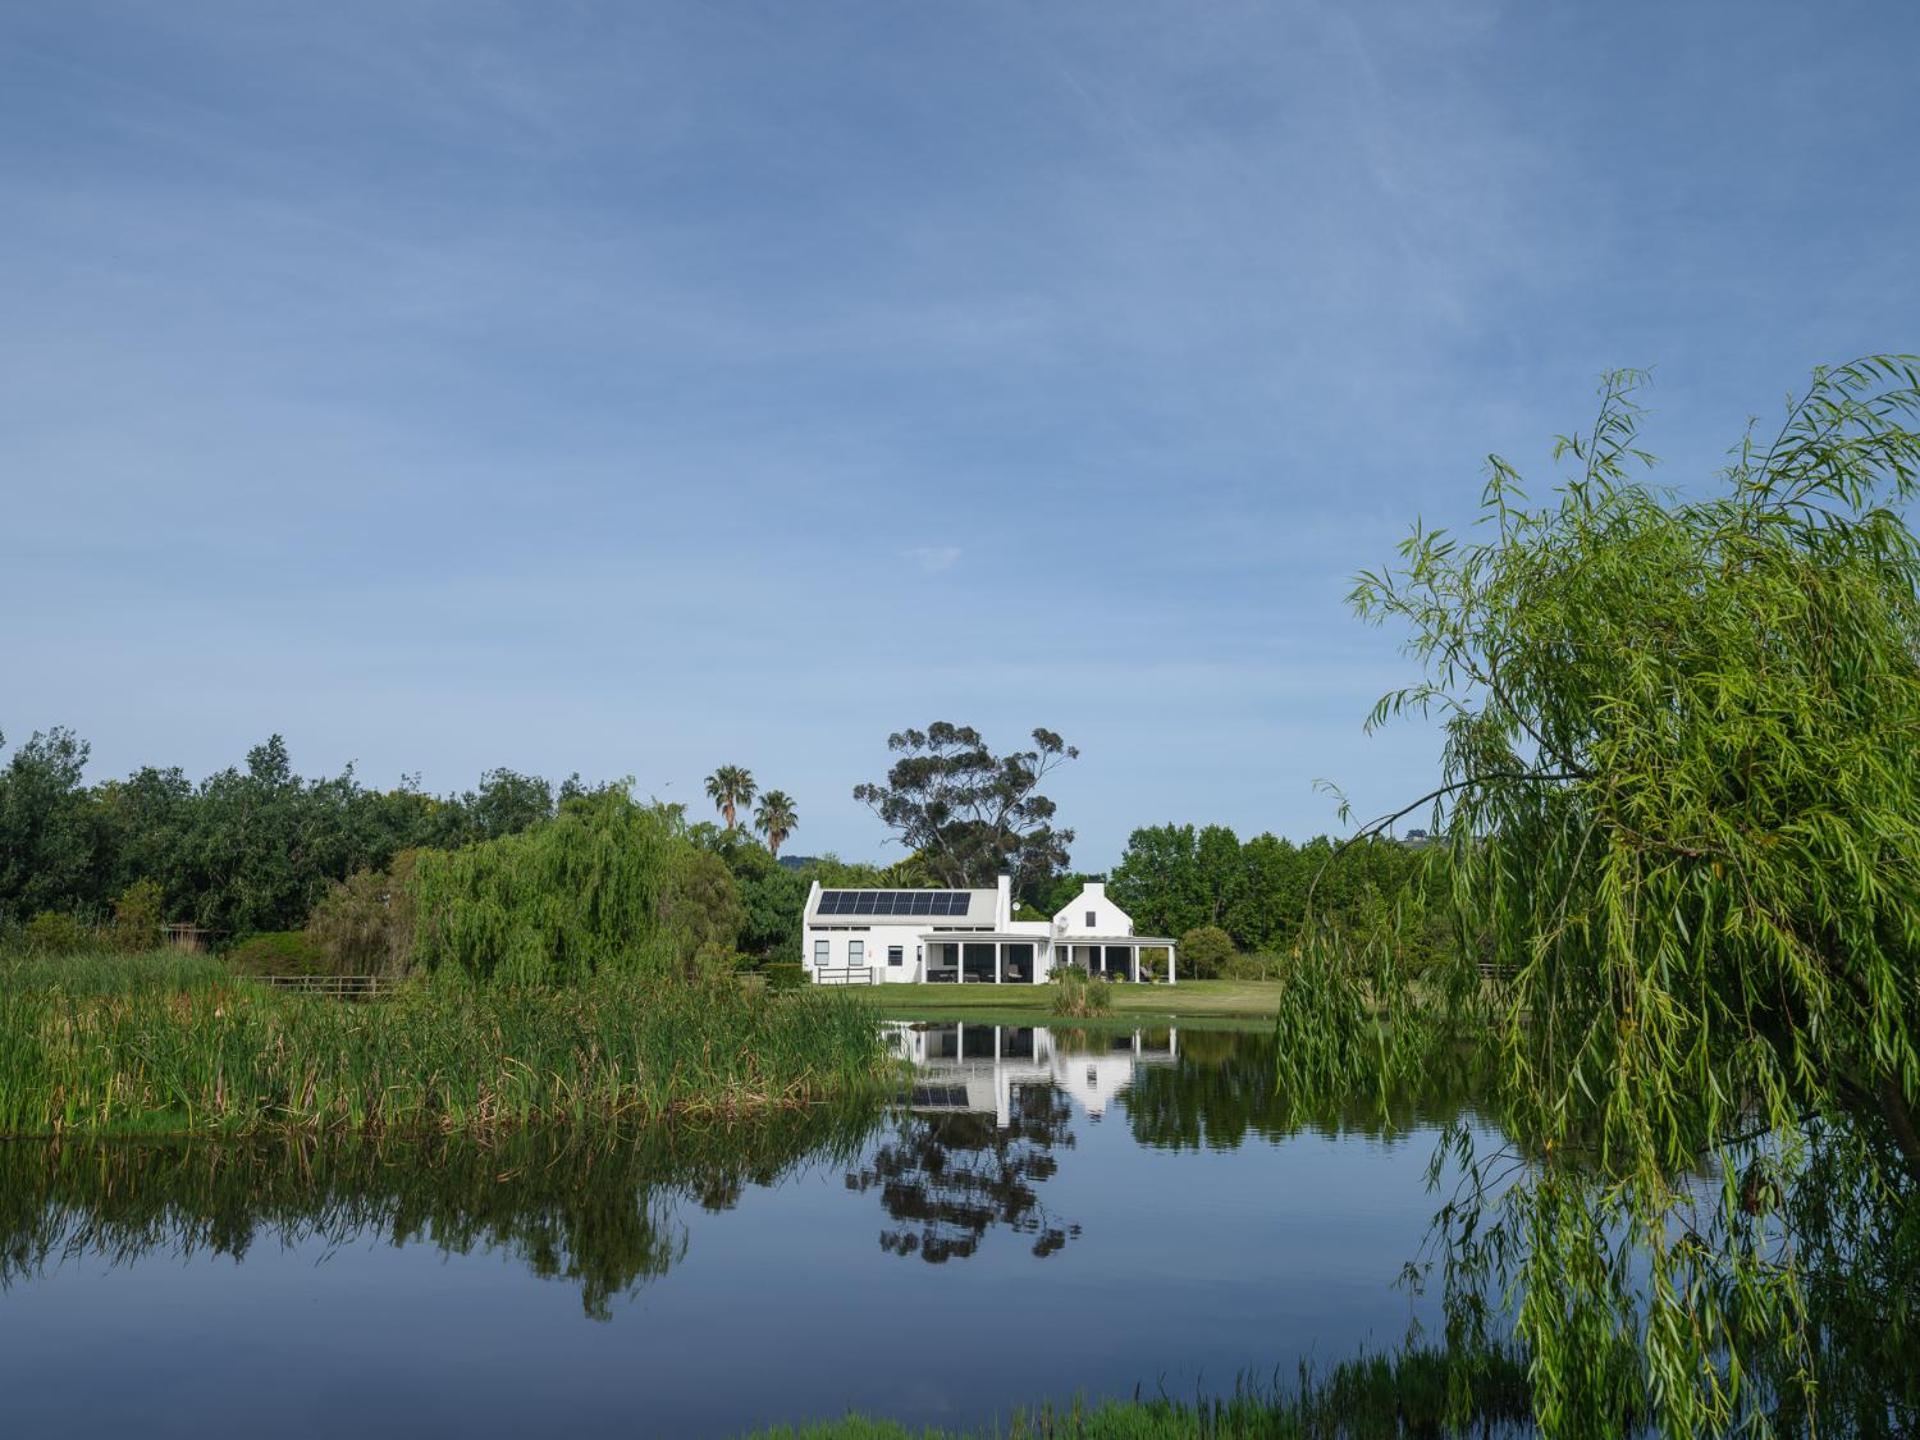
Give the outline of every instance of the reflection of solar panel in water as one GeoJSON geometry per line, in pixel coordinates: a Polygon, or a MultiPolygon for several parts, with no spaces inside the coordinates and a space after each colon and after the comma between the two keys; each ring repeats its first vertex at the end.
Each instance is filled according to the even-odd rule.
{"type": "Polygon", "coordinates": [[[915,1085],[911,1091],[911,1105],[917,1108],[967,1109],[968,1104],[967,1092],[964,1086],[915,1085]]]}
{"type": "Polygon", "coordinates": [[[823,890],[816,915],[902,916],[923,916],[948,917],[969,915],[972,892],[919,890],[907,891],[823,890]]]}

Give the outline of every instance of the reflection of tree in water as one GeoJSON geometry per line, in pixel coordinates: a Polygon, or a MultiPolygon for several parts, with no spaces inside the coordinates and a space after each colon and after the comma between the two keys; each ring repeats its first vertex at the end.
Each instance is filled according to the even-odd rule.
{"type": "Polygon", "coordinates": [[[1418,1127],[1444,1125],[1475,1110],[1477,1098],[1485,1092],[1484,1064],[1464,1048],[1434,1052],[1416,1079],[1383,1096],[1373,1091],[1327,1096],[1299,1096],[1278,1089],[1275,1041],[1270,1035],[1241,1032],[1182,1031],[1174,1064],[1140,1068],[1120,1098],[1136,1139],[1144,1145],[1172,1149],[1235,1149],[1250,1135],[1276,1142],[1306,1130],[1330,1137],[1354,1133],[1384,1138],[1418,1127]]]}
{"type": "Polygon", "coordinates": [[[678,1204],[692,1199],[710,1209],[730,1209],[748,1185],[767,1185],[811,1159],[839,1165],[859,1149],[872,1119],[811,1111],[786,1113],[744,1126],[654,1129],[639,1135],[539,1130],[482,1140],[443,1137],[382,1141],[267,1138],[213,1142],[7,1144],[0,1147],[0,1290],[66,1259],[86,1257],[127,1264],[148,1254],[245,1256],[256,1242],[344,1244],[378,1233],[395,1245],[426,1242],[451,1255],[495,1250],[516,1256],[535,1275],[578,1285],[587,1315],[606,1320],[613,1301],[665,1273],[686,1251],[678,1204]]]}
{"type": "Polygon", "coordinates": [[[1013,1087],[1009,1126],[1001,1128],[992,1114],[905,1115],[894,1138],[878,1148],[865,1168],[847,1173],[847,1188],[863,1192],[878,1188],[883,1207],[897,1225],[880,1236],[883,1250],[937,1264],[974,1254],[988,1231],[997,1225],[1033,1238],[1032,1253],[1043,1258],[1058,1251],[1081,1232],[1079,1225],[1058,1223],[1048,1212],[1036,1187],[1057,1172],[1056,1150],[1074,1146],[1070,1103],[1056,1086],[1035,1083],[1013,1087]]]}

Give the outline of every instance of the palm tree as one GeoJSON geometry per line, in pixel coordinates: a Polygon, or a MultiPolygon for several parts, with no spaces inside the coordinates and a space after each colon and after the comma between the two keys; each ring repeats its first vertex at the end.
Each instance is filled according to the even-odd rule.
{"type": "Polygon", "coordinates": [[[779,847],[797,826],[797,818],[793,800],[783,791],[775,790],[764,793],[755,814],[754,827],[766,836],[771,855],[777,859],[779,847]]]}
{"type": "Polygon", "coordinates": [[[744,767],[724,764],[705,780],[705,791],[723,817],[728,830],[735,828],[737,810],[751,804],[758,790],[750,772],[744,767]]]}

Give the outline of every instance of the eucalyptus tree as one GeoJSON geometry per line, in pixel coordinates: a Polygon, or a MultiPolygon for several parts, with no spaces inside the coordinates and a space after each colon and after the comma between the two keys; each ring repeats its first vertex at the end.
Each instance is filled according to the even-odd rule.
{"type": "Polygon", "coordinates": [[[995,756],[975,728],[934,721],[925,732],[910,729],[888,736],[889,751],[898,756],[883,782],[856,785],[852,796],[873,810],[938,884],[956,887],[992,885],[1000,873],[1011,872],[1016,893],[1024,898],[1066,865],[1074,831],[1054,829],[1055,803],[1037,790],[1042,778],[1080,753],[1052,731],[1036,728],[1031,748],[995,756]]]}
{"type": "Polygon", "coordinates": [[[755,812],[754,827],[766,837],[769,853],[776,858],[780,847],[797,827],[796,807],[791,797],[781,790],[769,790],[761,796],[755,812]]]}
{"type": "Polygon", "coordinates": [[[1513,1151],[1496,1158],[1455,1130],[1443,1158],[1464,1177],[1441,1213],[1439,1256],[1454,1339],[1484,1335],[1503,1295],[1532,1358],[1536,1414],[1548,1435],[1612,1434],[1646,1421],[1669,1435],[1812,1429],[1883,1434],[1920,1418],[1914,1358],[1920,1303],[1920,631],[1920,546],[1903,512],[1920,475],[1920,359],[1879,356],[1816,372],[1770,440],[1750,427],[1715,486],[1674,495],[1638,478],[1652,458],[1636,446],[1640,373],[1609,374],[1593,428],[1555,446],[1571,470],[1544,504],[1529,503],[1513,467],[1491,460],[1478,539],[1416,529],[1393,566],[1361,577],[1352,598],[1363,617],[1404,628],[1423,678],[1381,700],[1369,725],[1412,711],[1443,721],[1443,770],[1437,790],[1366,829],[1422,814],[1459,935],[1440,1014],[1420,1009],[1391,943],[1356,957],[1325,943],[1306,947],[1278,1020],[1283,1084],[1349,1084],[1406,1072],[1443,1023],[1471,1027],[1498,1057],[1499,1101],[1513,1151]],[[1853,1389],[1847,1353],[1874,1374],[1853,1389]],[[1385,1029],[1362,1017],[1365,1004],[1386,1008],[1385,1029]]]}
{"type": "Polygon", "coordinates": [[[743,767],[734,765],[722,765],[705,780],[705,793],[723,817],[727,830],[735,829],[737,812],[751,804],[757,793],[757,788],[750,771],[743,767]]]}

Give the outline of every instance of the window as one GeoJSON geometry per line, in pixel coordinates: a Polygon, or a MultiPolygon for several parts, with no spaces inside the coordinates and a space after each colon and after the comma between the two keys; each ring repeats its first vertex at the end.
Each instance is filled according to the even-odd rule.
{"type": "Polygon", "coordinates": [[[1085,913],[1085,928],[1090,931],[1097,928],[1097,912],[1089,911],[1085,913]]]}
{"type": "Polygon", "coordinates": [[[904,965],[904,946],[890,946],[887,950],[887,963],[889,967],[898,967],[904,965]]]}
{"type": "Polygon", "coordinates": [[[814,968],[821,969],[828,967],[830,956],[830,948],[828,939],[821,938],[815,941],[814,952],[814,968]]]}
{"type": "Polygon", "coordinates": [[[848,941],[848,966],[857,968],[864,965],[864,941],[857,939],[853,939],[848,941]]]}

